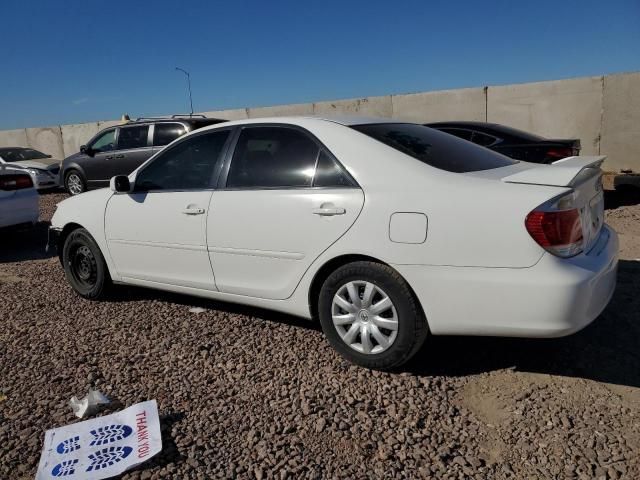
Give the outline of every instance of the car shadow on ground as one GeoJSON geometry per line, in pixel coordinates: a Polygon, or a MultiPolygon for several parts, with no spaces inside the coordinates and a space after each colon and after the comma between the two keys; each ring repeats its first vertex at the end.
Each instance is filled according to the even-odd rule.
{"type": "Polygon", "coordinates": [[[624,206],[628,206],[640,204],[640,188],[632,187],[620,187],[615,190],[605,190],[604,195],[605,209],[615,209],[624,206]]]}
{"type": "MultiPolygon", "coordinates": [[[[621,260],[619,266],[618,285],[612,301],[600,317],[584,330],[568,337],[553,339],[525,339],[486,337],[432,337],[403,370],[418,375],[465,376],[509,368],[524,372],[541,373],[588,379],[613,384],[635,387],[640,387],[640,318],[640,262],[621,260]]],[[[539,299],[532,298],[531,309],[539,299]]]]}
{"type": "Polygon", "coordinates": [[[196,307],[227,313],[262,319],[296,327],[319,331],[321,330],[319,322],[275,311],[252,306],[218,301],[181,294],[161,291],[140,287],[119,285],[111,294],[107,301],[114,302],[124,302],[142,300],[161,300],[191,308],[196,307]]]}
{"type": "MultiPolygon", "coordinates": [[[[640,343],[640,295],[640,262],[621,260],[619,264],[618,285],[613,299],[601,316],[585,329],[568,337],[553,339],[530,339],[486,337],[440,336],[429,338],[419,353],[406,365],[398,371],[423,376],[464,376],[511,368],[517,371],[548,374],[589,379],[602,382],[640,388],[640,354],[637,347],[640,343]]],[[[252,317],[316,331],[321,330],[318,322],[259,308],[209,300],[135,287],[119,287],[109,301],[162,300],[190,307],[196,307],[252,317]]],[[[532,309],[537,300],[532,298],[532,309]]]]}
{"type": "Polygon", "coordinates": [[[45,250],[50,222],[38,222],[34,227],[7,228],[0,230],[0,263],[15,262],[30,260],[36,260],[50,258],[54,256],[54,251],[46,252],[45,250]]]}

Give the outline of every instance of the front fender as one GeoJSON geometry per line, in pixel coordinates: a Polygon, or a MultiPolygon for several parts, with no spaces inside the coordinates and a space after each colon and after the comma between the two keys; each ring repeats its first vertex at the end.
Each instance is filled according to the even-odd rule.
{"type": "Polygon", "coordinates": [[[113,193],[110,189],[104,188],[83,193],[66,199],[59,203],[51,220],[51,229],[60,232],[62,241],[67,233],[78,227],[86,229],[99,246],[113,280],[118,280],[114,263],[110,255],[106,240],[104,220],[106,207],[113,193]]]}

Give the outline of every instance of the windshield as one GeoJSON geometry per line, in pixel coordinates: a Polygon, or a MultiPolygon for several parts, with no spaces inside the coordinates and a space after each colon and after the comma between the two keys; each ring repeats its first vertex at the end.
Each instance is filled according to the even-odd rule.
{"type": "Polygon", "coordinates": [[[389,146],[433,167],[452,172],[461,173],[492,169],[513,165],[516,161],[505,156],[443,132],[420,125],[414,124],[388,123],[390,124],[369,124],[354,126],[353,128],[389,146]]]}
{"type": "Polygon", "coordinates": [[[0,150],[0,156],[7,162],[15,162],[40,159],[47,158],[45,154],[36,150],[27,148],[21,148],[19,149],[12,149],[0,150]]]}

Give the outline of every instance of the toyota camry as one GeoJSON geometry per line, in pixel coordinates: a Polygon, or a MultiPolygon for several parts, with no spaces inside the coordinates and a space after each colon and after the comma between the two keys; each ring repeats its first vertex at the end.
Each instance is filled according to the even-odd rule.
{"type": "Polygon", "coordinates": [[[348,360],[368,368],[389,369],[402,365],[418,351],[429,335],[483,335],[549,337],[568,335],[590,324],[607,305],[615,288],[618,257],[618,236],[604,224],[601,164],[605,157],[568,157],[547,166],[521,162],[425,126],[388,119],[287,117],[227,122],[198,130],[176,140],[129,175],[111,178],[110,188],[81,194],[60,203],[52,220],[49,243],[57,248],[68,281],[78,294],[89,299],[102,299],[114,284],[128,284],[262,307],[318,320],[330,344],[348,360]]]}

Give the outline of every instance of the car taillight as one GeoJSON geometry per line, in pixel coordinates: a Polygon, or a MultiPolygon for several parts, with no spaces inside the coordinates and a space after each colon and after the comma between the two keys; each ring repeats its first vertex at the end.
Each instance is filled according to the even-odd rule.
{"type": "Polygon", "coordinates": [[[559,159],[564,158],[575,155],[574,149],[569,147],[559,147],[557,148],[550,148],[546,153],[547,157],[555,159],[559,159]]]}
{"type": "Polygon", "coordinates": [[[552,254],[565,258],[577,255],[583,250],[583,240],[582,225],[579,210],[575,209],[552,211],[534,210],[526,217],[525,224],[527,230],[532,237],[539,245],[552,254]]]}
{"type": "Polygon", "coordinates": [[[31,178],[29,175],[21,174],[14,174],[10,175],[0,175],[0,190],[10,191],[24,189],[33,187],[33,183],[31,178]]]}

